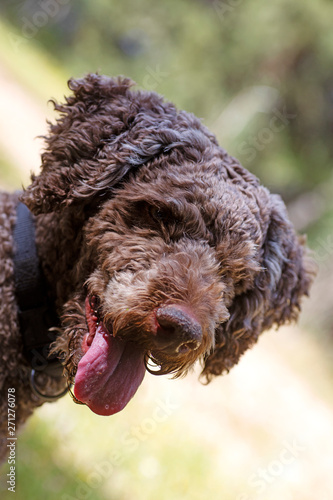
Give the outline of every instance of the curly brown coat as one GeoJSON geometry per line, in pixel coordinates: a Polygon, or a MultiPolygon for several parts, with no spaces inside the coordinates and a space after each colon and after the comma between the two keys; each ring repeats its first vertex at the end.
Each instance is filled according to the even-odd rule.
{"type": "MultiPolygon", "coordinates": [[[[64,104],[54,104],[61,117],[51,126],[42,158],[42,171],[20,197],[36,217],[36,238],[40,261],[48,284],[49,294],[62,318],[62,329],[54,348],[62,355],[67,377],[75,383],[74,395],[98,414],[111,414],[123,408],[136,391],[147,369],[155,373],[185,375],[198,359],[202,366],[202,375],[206,381],[229,370],[246,350],[254,344],[263,330],[297,319],[302,295],[307,295],[314,273],[314,266],[301,239],[296,235],[279,196],[273,195],[250,173],[220,147],[215,138],[194,115],[178,110],[155,93],[132,91],[133,82],[125,78],[114,79],[92,74],[82,79],[69,81],[72,92],[64,104]]],[[[9,386],[17,389],[17,417],[20,424],[42,401],[32,394],[28,381],[29,366],[23,357],[13,282],[12,237],[17,196],[2,194],[1,198],[1,270],[0,275],[1,307],[1,433],[5,434],[7,406],[5,392],[9,386]]],[[[52,386],[46,376],[40,383],[43,388],[52,386]]]]}

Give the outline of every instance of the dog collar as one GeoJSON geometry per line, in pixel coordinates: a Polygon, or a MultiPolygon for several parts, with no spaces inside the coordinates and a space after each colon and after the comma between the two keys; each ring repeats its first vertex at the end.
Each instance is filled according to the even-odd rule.
{"type": "Polygon", "coordinates": [[[39,262],[35,240],[35,225],[33,217],[27,206],[20,202],[17,207],[17,219],[13,234],[15,243],[14,262],[14,272],[15,288],[18,307],[18,319],[24,347],[24,354],[31,367],[30,384],[34,393],[44,400],[53,400],[65,394],[67,390],[55,396],[43,395],[38,388],[35,381],[35,374],[40,371],[53,378],[61,378],[63,369],[60,361],[56,355],[50,355],[50,345],[56,338],[56,332],[60,323],[53,304],[49,302],[46,284],[39,262]]]}

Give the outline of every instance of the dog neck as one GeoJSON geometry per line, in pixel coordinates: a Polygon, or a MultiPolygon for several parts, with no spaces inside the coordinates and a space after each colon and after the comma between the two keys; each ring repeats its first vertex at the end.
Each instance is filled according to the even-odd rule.
{"type": "Polygon", "coordinates": [[[54,355],[50,355],[50,345],[55,340],[59,319],[54,306],[49,300],[47,287],[38,258],[35,240],[35,225],[33,217],[30,211],[22,202],[17,205],[17,218],[14,230],[15,251],[14,256],[14,272],[15,288],[18,306],[18,317],[23,343],[25,356],[31,367],[32,373],[41,372],[53,377],[62,377],[62,366],[59,359],[54,355]]]}

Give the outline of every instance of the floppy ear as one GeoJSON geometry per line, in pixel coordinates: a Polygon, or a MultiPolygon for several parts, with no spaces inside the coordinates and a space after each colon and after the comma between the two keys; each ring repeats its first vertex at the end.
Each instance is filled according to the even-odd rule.
{"type": "Polygon", "coordinates": [[[135,109],[130,110],[128,102],[131,98],[130,87],[135,83],[125,78],[112,79],[97,75],[91,74],[82,79],[76,80],[69,80],[68,85],[74,94],[66,98],[65,104],[59,104],[53,101],[55,110],[60,113],[60,117],[55,124],[49,124],[49,134],[46,138],[46,149],[42,156],[42,169],[40,174],[32,177],[32,183],[23,193],[22,200],[35,214],[57,210],[72,203],[76,200],[88,200],[97,193],[102,193],[106,185],[110,186],[123,176],[126,168],[120,160],[116,164],[117,148],[116,144],[110,154],[110,143],[117,142],[117,138],[129,128],[135,109]]]}
{"type": "Polygon", "coordinates": [[[66,98],[64,105],[53,102],[56,111],[60,112],[60,117],[55,124],[49,124],[49,134],[46,138],[46,149],[42,156],[42,169],[40,174],[32,177],[32,183],[23,193],[22,200],[35,214],[57,210],[76,201],[88,201],[97,194],[102,195],[122,178],[130,168],[124,155],[119,154],[121,140],[129,129],[138,112],[140,105],[139,93],[130,93],[130,87],[135,83],[128,79],[120,77],[116,79],[91,74],[82,79],[68,81],[68,85],[74,94],[66,98]]]}
{"type": "Polygon", "coordinates": [[[305,238],[297,236],[288,218],[284,204],[278,195],[270,195],[270,214],[268,227],[261,250],[262,258],[261,264],[262,269],[255,278],[253,288],[235,297],[229,309],[230,315],[229,321],[219,326],[216,332],[216,346],[214,351],[204,359],[204,367],[202,373],[208,382],[215,376],[229,371],[239,360],[241,355],[256,342],[261,332],[275,325],[279,326],[297,319],[300,309],[300,300],[303,295],[308,295],[308,291],[316,273],[316,265],[309,255],[305,245],[305,238]]]}

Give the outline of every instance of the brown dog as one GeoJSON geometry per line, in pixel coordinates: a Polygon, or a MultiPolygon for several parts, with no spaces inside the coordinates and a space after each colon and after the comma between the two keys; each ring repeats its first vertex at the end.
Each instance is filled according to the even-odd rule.
{"type": "MultiPolygon", "coordinates": [[[[54,104],[61,117],[50,128],[46,150],[42,156],[42,170],[20,198],[32,213],[36,230],[36,245],[46,299],[45,310],[54,309],[61,320],[47,323],[56,338],[53,350],[61,357],[68,380],[74,384],[74,397],[89,406],[96,414],[109,415],[121,410],[136,392],[147,370],[156,373],[183,375],[199,360],[202,366],[202,375],[207,380],[230,370],[244,352],[255,343],[262,331],[297,318],[302,295],[307,294],[315,270],[301,239],[296,236],[281,199],[260,185],[258,180],[218,146],[215,138],[193,115],[178,110],[155,93],[131,91],[131,80],[89,75],[81,80],[71,80],[68,85],[73,92],[64,105],[54,104]]],[[[7,390],[15,387],[17,423],[24,421],[34,408],[64,388],[63,379],[49,370],[36,370],[23,349],[21,329],[29,331],[31,324],[17,305],[17,283],[13,250],[16,244],[18,197],[2,193],[1,250],[1,323],[0,341],[2,358],[0,379],[2,436],[6,434],[7,390]]]]}

